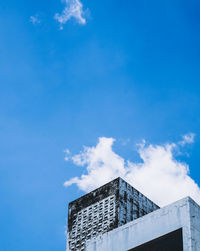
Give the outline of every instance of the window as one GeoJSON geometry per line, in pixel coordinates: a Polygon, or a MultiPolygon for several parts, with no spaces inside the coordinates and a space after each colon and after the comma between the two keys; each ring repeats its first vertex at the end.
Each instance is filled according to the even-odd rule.
{"type": "Polygon", "coordinates": [[[178,229],[178,230],[172,232],[158,238],[144,244],[129,250],[130,251],[183,251],[183,242],[182,233],[182,229],[178,229]]]}

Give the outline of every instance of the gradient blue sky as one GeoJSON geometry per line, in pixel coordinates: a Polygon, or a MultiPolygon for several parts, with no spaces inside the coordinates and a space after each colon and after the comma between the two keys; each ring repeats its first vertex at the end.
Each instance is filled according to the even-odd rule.
{"type": "Polygon", "coordinates": [[[55,13],[60,13],[64,7],[60,0],[46,1],[2,0],[0,4],[0,180],[1,201],[0,206],[0,235],[1,251],[46,251],[65,250],[65,222],[67,215],[67,203],[83,194],[74,186],[63,188],[64,181],[82,173],[82,168],[64,161],[64,149],[69,148],[73,154],[79,152],[83,145],[94,146],[100,136],[116,138],[115,151],[124,157],[133,160],[137,159],[133,152],[134,144],[143,139],[154,144],[179,141],[182,134],[192,132],[196,134],[195,143],[187,148],[187,155],[178,156],[190,165],[191,177],[200,184],[199,164],[200,160],[200,6],[199,0],[169,0],[165,1],[129,0],[124,1],[114,0],[83,0],[83,9],[87,10],[86,17],[87,21],[86,25],[80,25],[73,19],[69,20],[60,31],[58,22],[54,18],[55,13]],[[35,25],[30,22],[31,15],[38,15],[40,23],[35,25]],[[125,147],[121,142],[130,138],[129,142],[125,147]]]}

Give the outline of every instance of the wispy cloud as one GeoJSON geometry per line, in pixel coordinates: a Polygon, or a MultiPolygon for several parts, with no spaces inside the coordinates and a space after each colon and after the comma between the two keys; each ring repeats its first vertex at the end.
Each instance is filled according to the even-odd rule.
{"type": "Polygon", "coordinates": [[[65,159],[67,162],[70,158],[70,154],[71,154],[69,149],[65,149],[67,150],[64,150],[65,155],[65,159]]]}
{"type": "Polygon", "coordinates": [[[35,25],[36,24],[40,24],[41,22],[38,16],[39,15],[33,15],[35,16],[30,16],[30,22],[35,25]]]}
{"type": "Polygon", "coordinates": [[[193,133],[189,133],[184,135],[183,134],[182,140],[178,143],[182,146],[183,146],[187,144],[191,144],[194,143],[195,134],[193,133]]]}
{"type": "Polygon", "coordinates": [[[60,28],[63,29],[63,25],[67,22],[72,18],[77,19],[75,20],[79,22],[78,23],[83,25],[86,24],[86,20],[84,17],[83,6],[80,0],[64,0],[66,6],[65,7],[61,14],[56,13],[55,15],[55,19],[60,23],[60,28]]]}
{"type": "Polygon", "coordinates": [[[124,139],[119,139],[119,143],[120,142],[122,146],[126,146],[129,142],[130,144],[130,139],[128,138],[124,139]]]}
{"type": "MultiPolygon", "coordinates": [[[[87,174],[84,174],[80,177],[75,177],[65,182],[65,186],[76,184],[82,190],[87,192],[100,186],[119,176],[123,178],[151,199],[161,206],[165,205],[186,196],[190,196],[200,204],[200,189],[193,179],[189,175],[189,166],[185,163],[178,161],[175,157],[175,153],[178,147],[179,143],[173,143],[161,145],[146,145],[145,141],[140,145],[138,147],[138,153],[141,159],[141,163],[135,163],[130,161],[126,161],[120,156],[114,152],[112,147],[116,139],[101,137],[96,146],[90,147],[84,147],[82,152],[71,157],[71,159],[75,165],[86,167],[87,174]]],[[[191,142],[188,137],[183,137],[185,140],[185,144],[191,142]]]]}

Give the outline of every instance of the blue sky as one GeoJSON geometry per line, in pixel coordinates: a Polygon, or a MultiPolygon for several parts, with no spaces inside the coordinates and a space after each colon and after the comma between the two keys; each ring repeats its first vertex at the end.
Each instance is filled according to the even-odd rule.
{"type": "Polygon", "coordinates": [[[86,23],[82,25],[77,18],[71,17],[60,30],[59,22],[55,18],[56,13],[61,14],[66,5],[59,0],[49,1],[2,0],[0,4],[0,161],[0,180],[1,202],[0,212],[1,232],[0,239],[2,250],[6,251],[65,250],[65,224],[68,202],[84,194],[77,186],[63,187],[64,182],[75,176],[79,176],[86,170],[81,166],[75,166],[72,161],[66,162],[64,150],[69,148],[73,156],[77,154],[86,146],[96,146],[99,137],[111,137],[115,139],[114,151],[125,159],[137,162],[139,158],[134,146],[144,138],[149,144],[160,145],[180,141],[182,136],[191,132],[196,135],[193,144],[189,144],[176,156],[177,160],[187,163],[190,168],[190,176],[200,185],[199,165],[200,131],[200,3],[196,0],[187,1],[183,0],[152,1],[142,0],[113,1],[109,0],[83,0],[83,13],[86,23]],[[30,16],[36,17],[39,22],[31,23],[30,16]]]}

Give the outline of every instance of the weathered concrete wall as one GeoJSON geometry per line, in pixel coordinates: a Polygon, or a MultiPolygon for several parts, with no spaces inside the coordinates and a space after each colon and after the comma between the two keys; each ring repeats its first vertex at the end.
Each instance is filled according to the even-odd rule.
{"type": "Polygon", "coordinates": [[[190,200],[190,205],[189,203],[190,209],[190,220],[191,230],[190,228],[191,234],[191,250],[194,251],[200,251],[200,207],[192,200],[190,200]]]}
{"type": "Polygon", "coordinates": [[[85,244],[86,240],[93,238],[98,235],[110,231],[118,226],[118,219],[117,215],[118,213],[118,209],[119,179],[116,179],[111,182],[97,189],[74,201],[69,204],[68,213],[68,229],[67,246],[67,250],[74,251],[81,250],[85,250],[85,244]]]}
{"type": "Polygon", "coordinates": [[[81,197],[76,200],[69,203],[68,210],[68,231],[71,231],[73,225],[76,221],[77,217],[77,213],[93,204],[94,204],[105,199],[106,198],[112,195],[116,195],[118,193],[119,185],[119,179],[116,179],[108,183],[101,187],[81,197]]]}
{"type": "Polygon", "coordinates": [[[85,242],[90,239],[103,234],[112,230],[142,216],[155,210],[159,208],[159,207],[146,197],[126,182],[120,178],[118,178],[70,203],[68,210],[68,233],[67,250],[74,251],[85,250],[85,242]]]}
{"type": "Polygon", "coordinates": [[[119,182],[119,193],[118,222],[118,226],[121,226],[133,220],[143,216],[155,210],[159,209],[159,207],[145,196],[122,179],[120,179],[119,182]]]}
{"type": "Polygon", "coordinates": [[[187,197],[170,205],[155,211],[149,214],[135,220],[127,224],[122,226],[94,239],[89,241],[86,248],[87,251],[126,251],[171,232],[176,230],[182,228],[183,234],[183,251],[200,251],[200,209],[198,205],[191,199],[187,197]]]}

